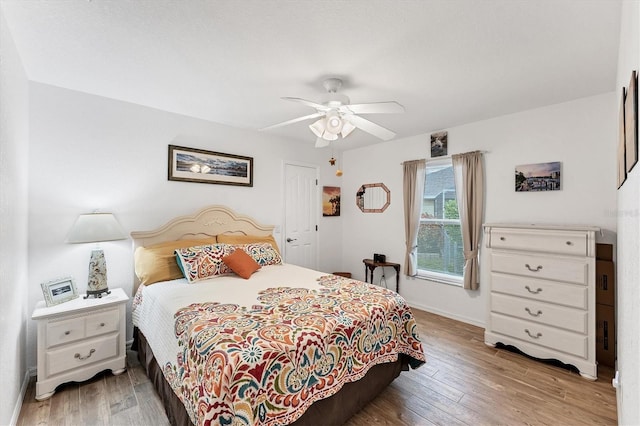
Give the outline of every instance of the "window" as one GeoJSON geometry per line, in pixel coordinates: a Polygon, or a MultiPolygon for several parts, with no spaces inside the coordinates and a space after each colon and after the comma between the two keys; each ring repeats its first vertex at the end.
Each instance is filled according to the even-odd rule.
{"type": "Polygon", "coordinates": [[[422,210],[418,235],[418,258],[417,262],[418,276],[448,283],[461,285],[462,281],[464,262],[462,237],[456,195],[453,167],[450,158],[445,160],[428,162],[426,166],[425,177],[425,186],[422,205],[422,210]]]}

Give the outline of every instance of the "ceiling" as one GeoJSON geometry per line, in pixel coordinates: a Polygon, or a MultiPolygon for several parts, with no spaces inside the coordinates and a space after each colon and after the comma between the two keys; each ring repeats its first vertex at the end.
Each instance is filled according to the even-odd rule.
{"type": "MultiPolygon", "coordinates": [[[[399,139],[475,121],[615,90],[621,6],[620,0],[353,0],[349,1],[221,0],[0,0],[3,14],[30,80],[112,98],[242,128],[257,129],[315,112],[311,107],[279,99],[287,95],[320,102],[325,92],[321,82],[329,76],[345,79],[340,93],[347,95],[353,104],[395,100],[406,107],[405,114],[369,115],[365,117],[396,132],[399,139]]],[[[314,145],[315,137],[307,127],[313,120],[264,132],[314,145]]],[[[349,149],[381,141],[357,129],[335,148],[349,149]]]]}

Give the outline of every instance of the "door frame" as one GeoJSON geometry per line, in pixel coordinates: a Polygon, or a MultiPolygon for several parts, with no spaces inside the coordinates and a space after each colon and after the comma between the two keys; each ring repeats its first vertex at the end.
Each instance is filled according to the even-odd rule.
{"type": "Polygon", "coordinates": [[[298,161],[287,160],[283,160],[281,173],[282,191],[282,197],[283,201],[282,206],[282,216],[283,220],[282,231],[282,244],[285,262],[287,255],[287,248],[286,237],[287,233],[286,214],[287,203],[286,176],[286,168],[288,165],[300,167],[307,167],[315,170],[316,182],[317,182],[314,196],[315,204],[315,218],[318,229],[315,233],[315,266],[315,270],[318,270],[320,258],[320,219],[321,215],[319,210],[321,194],[319,190],[320,184],[320,168],[317,164],[298,161]]]}

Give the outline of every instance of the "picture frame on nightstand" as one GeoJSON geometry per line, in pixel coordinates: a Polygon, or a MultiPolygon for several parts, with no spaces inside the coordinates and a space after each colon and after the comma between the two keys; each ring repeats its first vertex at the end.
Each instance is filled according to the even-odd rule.
{"type": "Polygon", "coordinates": [[[46,305],[47,306],[51,306],[56,305],[78,298],[79,296],[75,282],[72,277],[63,277],[41,283],[41,285],[46,305]]]}

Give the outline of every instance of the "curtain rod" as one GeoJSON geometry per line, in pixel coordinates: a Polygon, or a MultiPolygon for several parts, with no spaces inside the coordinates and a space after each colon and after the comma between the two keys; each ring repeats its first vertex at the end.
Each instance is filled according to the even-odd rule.
{"type": "MultiPolygon", "coordinates": [[[[408,160],[401,163],[400,164],[400,165],[404,165],[406,163],[414,161],[419,161],[432,162],[441,160],[446,159],[451,159],[452,155],[456,155],[457,154],[454,154],[450,155],[432,158],[425,158],[412,160],[408,160]]],[[[485,154],[490,153],[490,151],[481,150],[478,150],[474,151],[467,152],[470,153],[475,152],[479,152],[485,154]]],[[[460,153],[463,154],[467,154],[465,153],[460,153]]]]}

